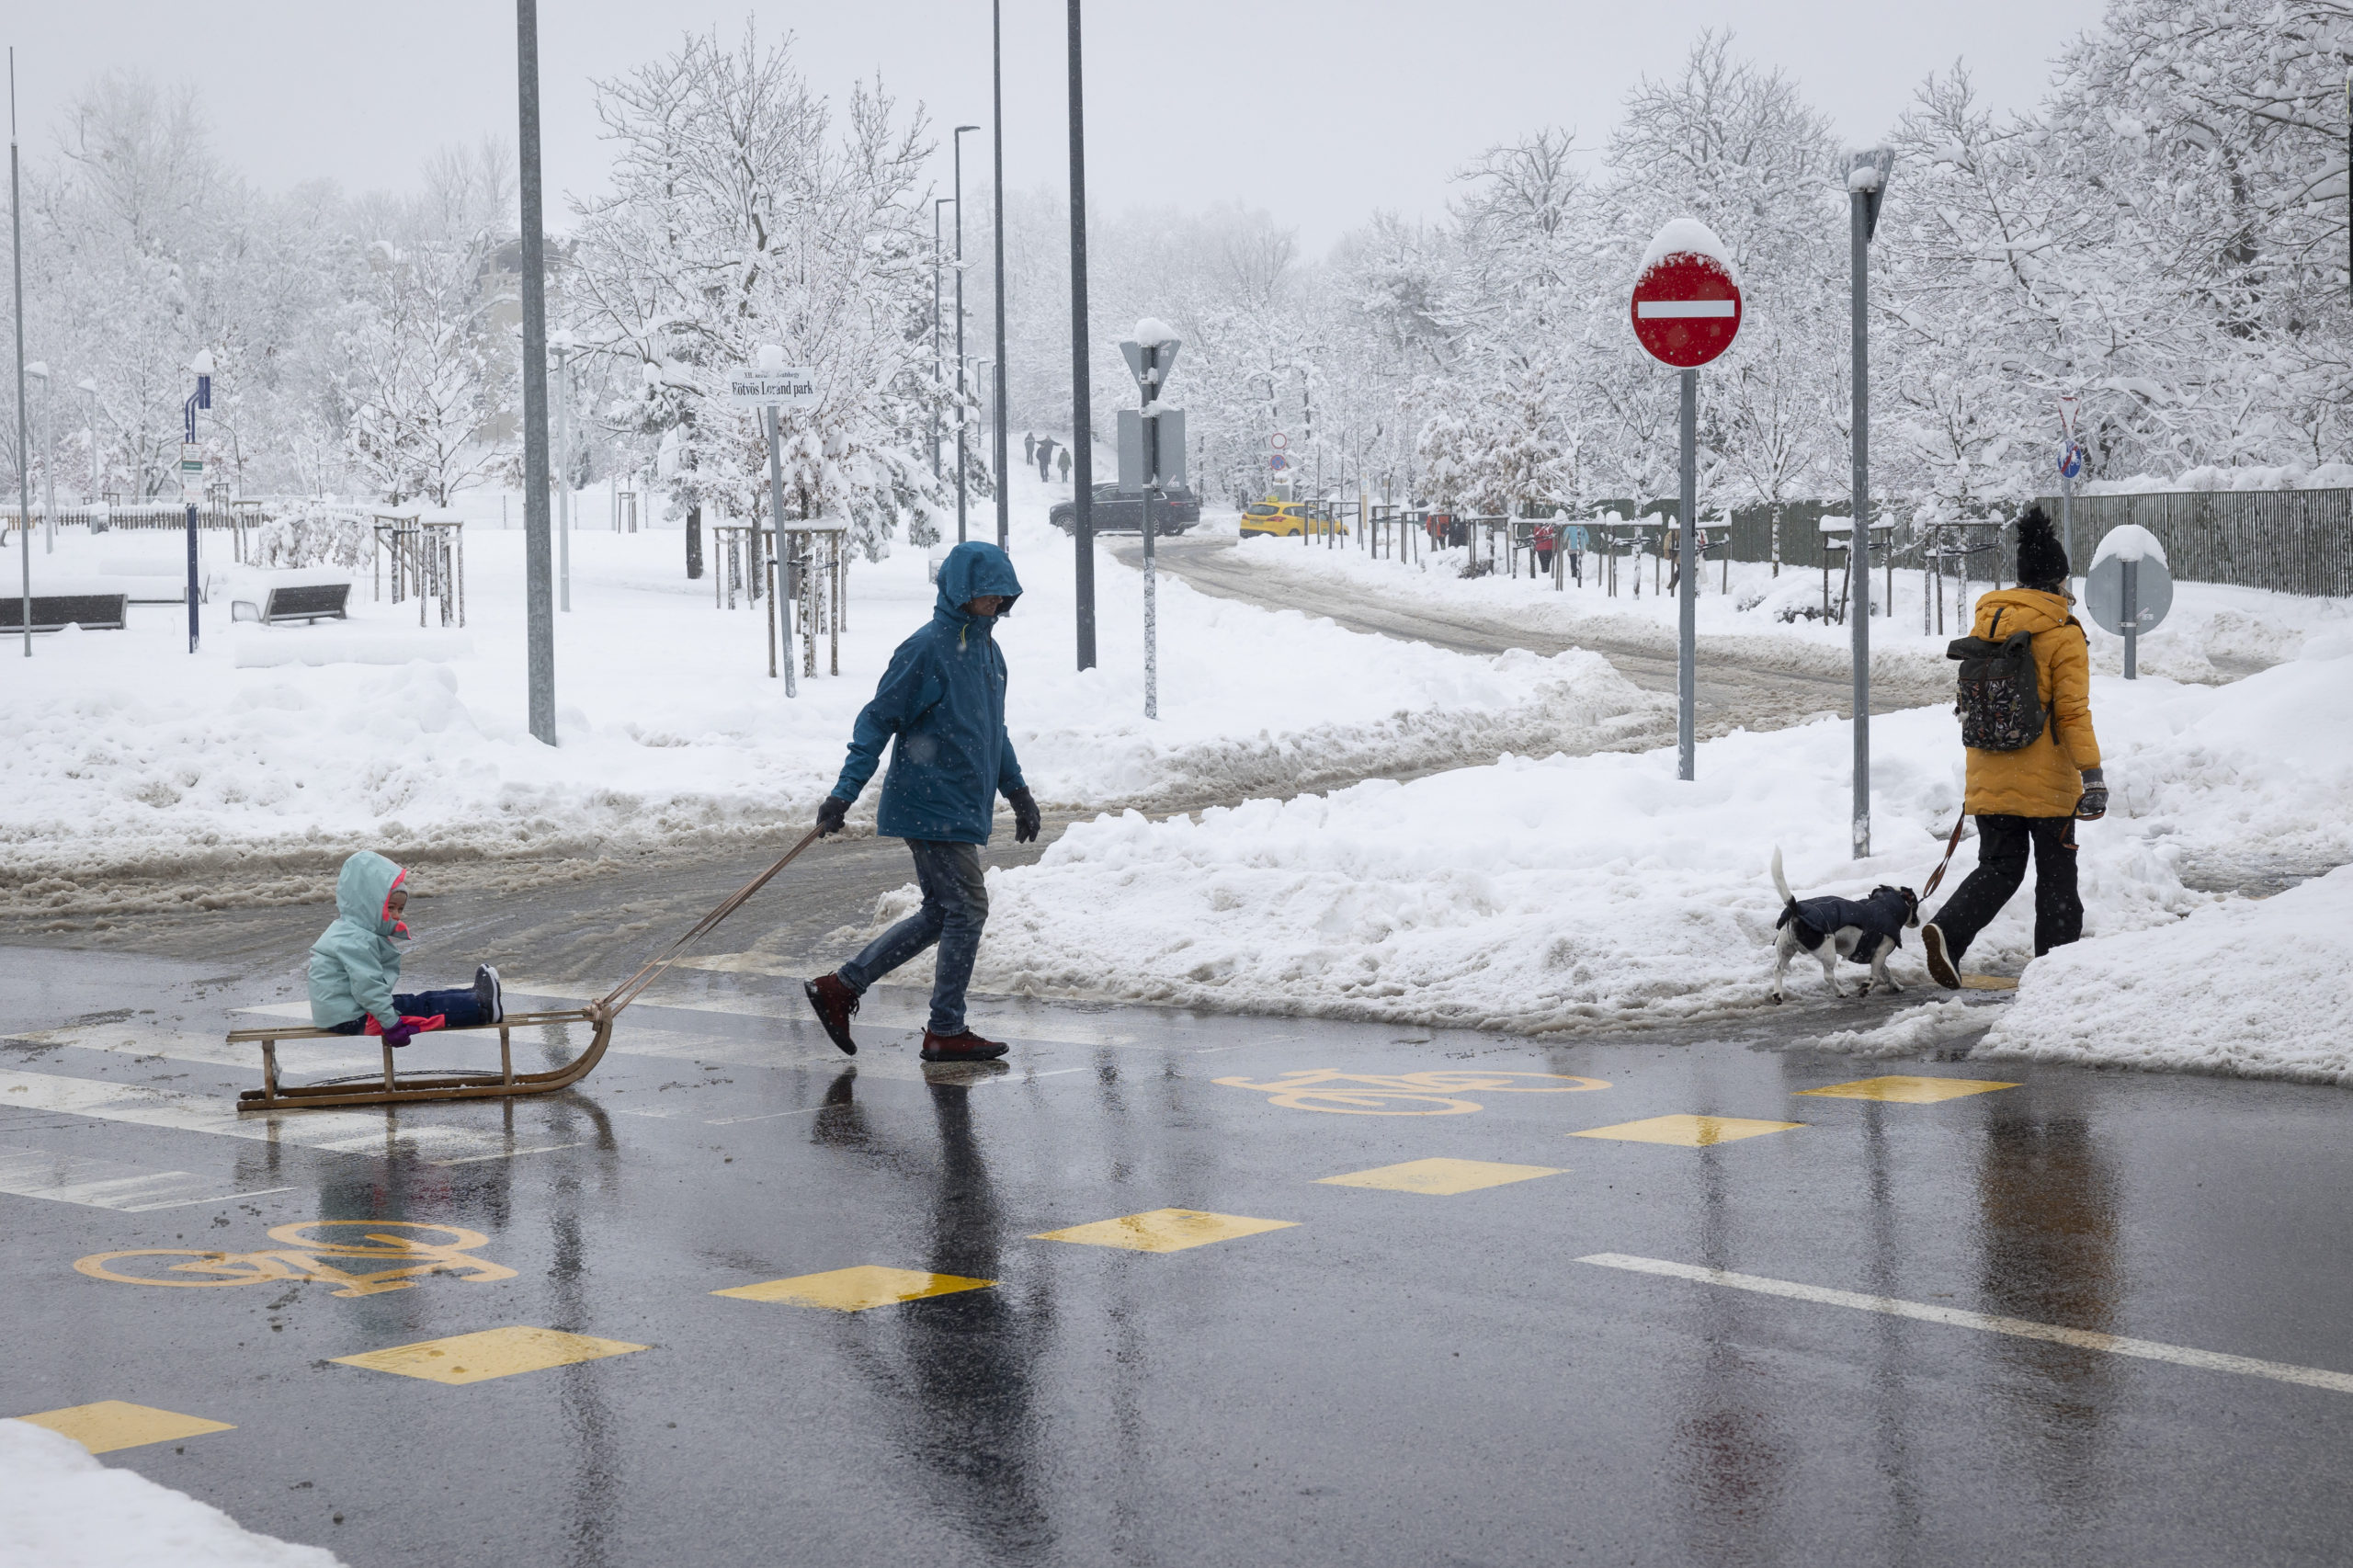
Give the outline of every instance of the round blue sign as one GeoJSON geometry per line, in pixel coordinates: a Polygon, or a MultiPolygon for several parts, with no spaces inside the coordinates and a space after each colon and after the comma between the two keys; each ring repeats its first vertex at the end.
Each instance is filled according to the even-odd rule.
{"type": "Polygon", "coordinates": [[[2063,476],[2071,479],[2078,475],[2082,470],[2085,457],[2084,449],[2080,445],[2071,443],[2063,447],[2058,462],[2059,470],[2063,476]]]}

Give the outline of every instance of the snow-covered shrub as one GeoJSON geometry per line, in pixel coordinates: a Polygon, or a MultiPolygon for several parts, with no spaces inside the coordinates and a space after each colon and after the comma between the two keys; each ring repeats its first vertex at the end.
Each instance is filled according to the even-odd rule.
{"type": "Polygon", "coordinates": [[[356,571],[369,564],[372,544],[367,525],[355,515],[334,512],[323,506],[305,506],[287,512],[256,530],[247,541],[247,563],[267,568],[332,566],[356,571]]]}

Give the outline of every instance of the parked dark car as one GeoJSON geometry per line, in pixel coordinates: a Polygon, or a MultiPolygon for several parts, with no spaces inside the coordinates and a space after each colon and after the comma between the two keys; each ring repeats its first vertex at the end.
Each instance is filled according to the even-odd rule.
{"type": "MultiPolygon", "coordinates": [[[[1097,533],[1120,532],[1142,534],[1144,499],[1140,495],[1121,495],[1114,483],[1097,484],[1092,507],[1092,525],[1097,533]]],[[[1180,534],[1199,522],[1199,500],[1187,486],[1174,486],[1152,505],[1155,537],[1180,534]]],[[[1063,501],[1050,509],[1050,521],[1066,533],[1075,532],[1075,501],[1063,501]]]]}

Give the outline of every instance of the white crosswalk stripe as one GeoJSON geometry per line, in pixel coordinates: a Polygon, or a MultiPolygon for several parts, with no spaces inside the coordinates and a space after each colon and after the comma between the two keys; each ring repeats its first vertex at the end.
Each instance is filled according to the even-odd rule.
{"type": "Polygon", "coordinates": [[[0,1193],[134,1213],[212,1203],[292,1190],[282,1187],[239,1192],[233,1178],[173,1170],[157,1171],[125,1163],[17,1146],[0,1146],[0,1193]]]}

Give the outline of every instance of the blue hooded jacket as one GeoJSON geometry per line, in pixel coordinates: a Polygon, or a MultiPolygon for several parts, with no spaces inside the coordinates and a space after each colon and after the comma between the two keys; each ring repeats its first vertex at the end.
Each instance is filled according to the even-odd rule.
{"type": "Polygon", "coordinates": [[[347,858],[338,876],[336,894],[338,915],[313,947],[309,962],[309,990],[313,1023],[326,1028],[370,1016],[385,1029],[401,1022],[392,1000],[403,960],[392,938],[406,938],[407,927],[390,915],[389,897],[406,877],[404,869],[379,853],[362,850],[347,858]]]}
{"type": "Polygon", "coordinates": [[[990,837],[995,797],[1025,787],[1004,722],[1007,666],[992,636],[994,622],[966,614],[962,605],[980,596],[1003,596],[1006,614],[1022,591],[1008,556],[994,544],[972,541],[958,545],[941,563],[932,620],[897,648],[873,698],[857,720],[846,763],[832,795],[852,802],[875,771],[885,743],[896,736],[878,814],[878,832],[902,838],[986,844],[990,837]]]}

